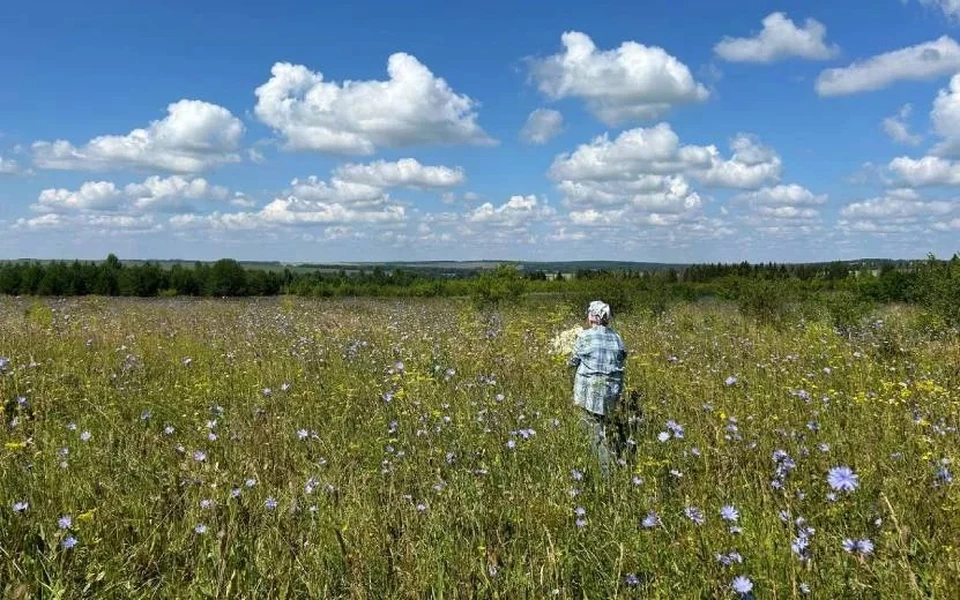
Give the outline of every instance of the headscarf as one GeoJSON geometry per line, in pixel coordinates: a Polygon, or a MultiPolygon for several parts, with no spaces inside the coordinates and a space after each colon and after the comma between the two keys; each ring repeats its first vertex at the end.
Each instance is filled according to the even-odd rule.
{"type": "Polygon", "coordinates": [[[608,323],[611,317],[611,310],[609,305],[601,301],[597,300],[591,302],[587,310],[587,316],[594,319],[599,323],[605,325],[608,323]]]}

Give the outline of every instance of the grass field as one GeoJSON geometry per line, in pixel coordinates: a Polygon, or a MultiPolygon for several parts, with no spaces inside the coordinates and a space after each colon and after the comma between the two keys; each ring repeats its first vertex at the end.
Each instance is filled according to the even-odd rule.
{"type": "Polygon", "coordinates": [[[960,584],[960,493],[952,479],[959,448],[960,348],[956,332],[932,331],[913,309],[885,308],[848,339],[815,318],[774,329],[756,324],[723,305],[680,305],[663,314],[616,314],[613,324],[628,344],[627,389],[639,392],[641,412],[621,415],[627,430],[621,464],[606,481],[593,463],[571,402],[572,373],[546,350],[553,335],[581,321],[565,307],[553,303],[480,314],[468,305],[448,301],[154,300],[87,299],[40,300],[0,298],[0,401],[4,402],[0,454],[0,589],[6,597],[82,598],[309,597],[687,598],[694,597],[818,598],[953,597],[960,584]]]}

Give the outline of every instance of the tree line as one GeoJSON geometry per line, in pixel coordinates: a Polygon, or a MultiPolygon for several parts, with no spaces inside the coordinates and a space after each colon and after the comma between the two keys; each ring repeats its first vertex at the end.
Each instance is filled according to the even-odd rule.
{"type": "Polygon", "coordinates": [[[476,272],[439,273],[377,267],[356,272],[272,270],[245,267],[233,259],[164,268],[159,263],[123,264],[113,253],[103,262],[60,261],[0,263],[0,294],[54,296],[94,295],[147,297],[168,296],[231,297],[287,294],[312,297],[439,297],[466,296],[483,305],[507,302],[531,294],[555,294],[580,302],[589,297],[603,297],[622,311],[641,303],[657,310],[675,301],[714,297],[737,301],[747,312],[776,312],[776,306],[802,301],[809,296],[843,293],[852,303],[919,302],[960,320],[960,254],[943,261],[931,255],[925,261],[851,264],[839,262],[820,264],[701,264],[648,271],[581,269],[568,274],[520,270],[510,265],[500,265],[496,269],[476,272]]]}

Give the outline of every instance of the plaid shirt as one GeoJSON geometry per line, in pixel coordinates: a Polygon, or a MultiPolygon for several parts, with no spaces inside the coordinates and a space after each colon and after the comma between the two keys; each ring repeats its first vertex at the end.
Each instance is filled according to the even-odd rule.
{"type": "Polygon", "coordinates": [[[574,403],[592,413],[603,415],[611,411],[622,393],[624,368],[627,353],[621,337],[617,333],[605,326],[597,325],[580,333],[575,341],[573,353],[568,362],[569,366],[577,366],[574,388],[574,403]]]}

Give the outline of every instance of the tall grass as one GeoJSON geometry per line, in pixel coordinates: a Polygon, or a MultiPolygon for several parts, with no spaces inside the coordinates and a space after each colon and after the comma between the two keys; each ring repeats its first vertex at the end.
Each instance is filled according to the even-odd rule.
{"type": "Polygon", "coordinates": [[[725,305],[677,305],[664,312],[616,315],[614,325],[628,344],[627,388],[639,394],[639,412],[624,415],[623,464],[604,480],[589,452],[571,401],[571,373],[548,350],[550,337],[580,321],[558,305],[485,310],[448,301],[158,300],[81,299],[39,301],[7,298],[0,308],[0,399],[4,406],[0,453],[0,588],[6,596],[75,598],[306,597],[406,598],[410,597],[605,598],[737,597],[733,578],[748,577],[757,598],[823,597],[951,597],[960,583],[960,496],[951,476],[957,459],[960,344],[955,333],[934,328],[915,310],[884,310],[852,329],[836,331],[829,317],[767,326],[725,305]],[[858,477],[856,490],[834,492],[826,479],[831,468],[848,465],[858,477]],[[845,551],[844,539],[872,541],[870,554],[845,551]],[[724,505],[737,509],[737,521],[720,518],[724,505]],[[802,535],[809,545],[798,554],[790,546],[802,535]]]}

